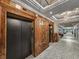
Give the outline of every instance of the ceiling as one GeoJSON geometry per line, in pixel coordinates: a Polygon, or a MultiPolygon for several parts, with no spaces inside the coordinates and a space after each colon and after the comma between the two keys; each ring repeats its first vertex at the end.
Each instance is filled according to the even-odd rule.
{"type": "MultiPolygon", "coordinates": [[[[59,13],[60,12],[56,12],[58,11],[53,9],[56,9],[56,7],[62,4],[67,2],[69,0],[12,0],[13,2],[18,3],[21,5],[26,6],[25,8],[27,8],[26,4],[27,5],[31,7],[42,14],[49,18],[51,18],[52,15],[59,13]],[[51,10],[52,14],[51,16],[50,12],[51,10]]],[[[59,7],[59,9],[60,9],[60,8],[59,7]]]]}
{"type": "Polygon", "coordinates": [[[55,18],[59,20],[57,20],[61,25],[66,26],[73,26],[77,24],[78,22],[79,24],[79,8],[76,8],[70,11],[66,11],[60,14],[57,14],[53,17],[57,17],[55,18]]]}
{"type": "Polygon", "coordinates": [[[40,4],[43,8],[47,7],[47,6],[52,4],[56,2],[57,1],[59,0],[35,0],[36,2],[40,4]]]}
{"type": "Polygon", "coordinates": [[[31,11],[33,9],[40,13],[48,18],[50,18],[52,20],[59,22],[61,24],[65,26],[67,24],[67,26],[71,26],[70,22],[71,23],[75,23],[75,25],[78,20],[79,22],[79,15],[78,17],[79,11],[77,14],[76,9],[78,9],[77,12],[79,9],[78,10],[79,6],[79,0],[12,0],[12,1],[21,5],[25,7],[26,8],[28,7],[26,5],[30,6],[32,8],[31,11]],[[75,11],[75,12],[74,13],[74,11],[75,11]],[[69,13],[70,13],[70,14],[69,15],[69,13]],[[64,17],[65,16],[67,17],[64,17]],[[64,25],[64,24],[65,24],[65,25],[64,25]]]}

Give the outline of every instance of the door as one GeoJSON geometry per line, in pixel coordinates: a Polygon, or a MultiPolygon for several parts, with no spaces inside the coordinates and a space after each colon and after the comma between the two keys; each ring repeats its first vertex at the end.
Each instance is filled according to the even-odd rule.
{"type": "Polygon", "coordinates": [[[52,36],[51,24],[50,26],[49,24],[49,42],[51,42],[52,36]]]}
{"type": "Polygon", "coordinates": [[[32,26],[31,22],[28,22],[22,21],[22,34],[21,32],[22,36],[21,35],[22,39],[22,53],[23,59],[31,54],[32,54],[32,47],[31,49],[32,45],[31,47],[32,43],[31,45],[32,39],[32,29],[31,24],[32,26]]]}
{"type": "Polygon", "coordinates": [[[25,59],[25,57],[29,56],[32,52],[31,45],[32,33],[32,29],[31,24],[32,26],[31,22],[26,21],[22,21],[17,19],[8,18],[8,25],[7,30],[8,34],[7,32],[7,39],[8,37],[7,42],[7,59],[25,59]]]}
{"type": "Polygon", "coordinates": [[[53,41],[53,37],[54,31],[53,24],[49,25],[49,42],[52,42],[53,41]]]}
{"type": "Polygon", "coordinates": [[[7,59],[21,59],[21,52],[22,54],[21,50],[22,52],[21,45],[21,21],[9,18],[8,19],[8,24],[7,28],[8,26],[7,30],[8,28],[7,33],[7,39],[8,37],[7,42],[7,55],[8,55],[7,59]]]}

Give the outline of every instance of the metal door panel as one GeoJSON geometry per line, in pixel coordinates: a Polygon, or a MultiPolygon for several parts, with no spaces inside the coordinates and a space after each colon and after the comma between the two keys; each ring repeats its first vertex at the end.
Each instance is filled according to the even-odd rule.
{"type": "Polygon", "coordinates": [[[31,24],[32,26],[31,22],[24,22],[23,20],[22,25],[22,55],[24,58],[28,56],[33,52],[31,52],[32,50],[31,45],[32,33],[32,29],[31,24]]]}
{"type": "Polygon", "coordinates": [[[7,34],[8,32],[7,36],[8,34],[7,47],[7,54],[8,52],[7,56],[8,55],[7,59],[21,59],[21,46],[20,48],[21,44],[21,22],[18,20],[13,19],[9,18],[8,19],[8,28],[7,32],[8,30],[7,34]]]}
{"type": "Polygon", "coordinates": [[[8,24],[7,31],[8,33],[7,34],[8,38],[7,43],[7,59],[25,59],[25,57],[29,56],[32,52],[31,53],[31,49],[32,51],[31,46],[32,33],[32,29],[31,24],[32,26],[31,22],[23,21],[16,19],[8,18],[8,24]]]}

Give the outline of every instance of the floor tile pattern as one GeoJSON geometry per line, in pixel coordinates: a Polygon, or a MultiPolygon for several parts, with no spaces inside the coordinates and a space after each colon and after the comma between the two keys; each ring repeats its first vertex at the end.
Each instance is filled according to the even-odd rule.
{"type": "Polygon", "coordinates": [[[66,33],[62,39],[61,38],[59,42],[50,44],[50,46],[43,52],[38,56],[34,58],[32,55],[25,59],[79,59],[79,43],[75,40],[74,36],[70,33],[67,33],[67,35],[66,33]]]}

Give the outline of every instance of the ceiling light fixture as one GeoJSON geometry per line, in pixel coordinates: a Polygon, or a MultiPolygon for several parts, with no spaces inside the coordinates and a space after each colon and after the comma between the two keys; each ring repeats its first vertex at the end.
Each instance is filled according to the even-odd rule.
{"type": "Polygon", "coordinates": [[[50,14],[52,14],[52,11],[50,11],[50,14]]]}
{"type": "Polygon", "coordinates": [[[18,9],[22,9],[23,8],[19,5],[17,3],[15,7],[18,9]]]}

